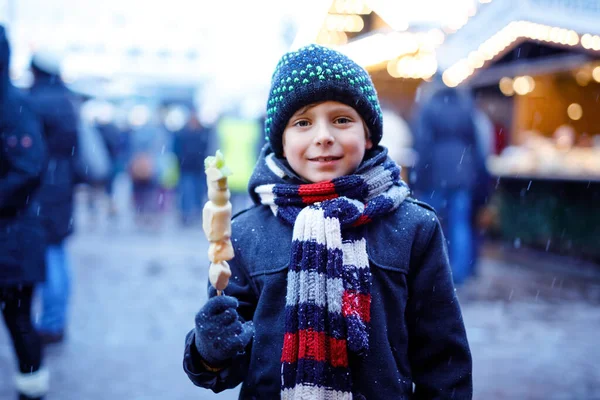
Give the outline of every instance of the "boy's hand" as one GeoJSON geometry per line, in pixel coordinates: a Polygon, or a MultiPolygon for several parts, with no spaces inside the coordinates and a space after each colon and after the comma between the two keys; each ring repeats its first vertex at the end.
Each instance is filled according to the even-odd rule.
{"type": "Polygon", "coordinates": [[[195,337],[195,344],[199,354],[208,364],[215,366],[220,364],[232,358],[239,352],[243,352],[246,346],[252,338],[254,333],[254,328],[251,321],[242,323],[236,310],[238,303],[237,299],[230,296],[223,295],[210,298],[196,316],[195,337]]]}

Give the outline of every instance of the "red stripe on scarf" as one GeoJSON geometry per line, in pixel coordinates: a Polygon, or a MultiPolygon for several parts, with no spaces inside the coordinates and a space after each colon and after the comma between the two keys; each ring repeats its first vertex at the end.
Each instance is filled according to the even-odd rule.
{"type": "Polygon", "coordinates": [[[301,196],[302,200],[305,204],[311,204],[339,197],[339,196],[335,191],[335,185],[330,181],[319,182],[321,183],[300,185],[297,193],[301,196]]]}
{"type": "Polygon", "coordinates": [[[359,318],[366,322],[370,322],[370,309],[371,297],[369,293],[369,295],[361,294],[355,291],[344,291],[342,302],[342,314],[345,318],[352,315],[361,317],[359,318]]]}
{"type": "Polygon", "coordinates": [[[371,221],[371,219],[367,216],[363,214],[351,225],[354,226],[354,227],[370,223],[371,221]]]}
{"type": "Polygon", "coordinates": [[[318,361],[326,361],[335,367],[348,367],[348,361],[346,340],[342,340],[329,337],[323,332],[318,332],[311,330],[301,330],[297,333],[285,333],[281,362],[293,363],[300,359],[312,359],[318,361]]]}

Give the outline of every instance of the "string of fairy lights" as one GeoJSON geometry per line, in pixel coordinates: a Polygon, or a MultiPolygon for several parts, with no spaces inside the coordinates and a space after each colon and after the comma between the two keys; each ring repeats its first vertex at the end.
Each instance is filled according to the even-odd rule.
{"type": "MultiPolygon", "coordinates": [[[[472,10],[462,18],[440,29],[431,29],[425,32],[409,32],[406,25],[403,29],[387,33],[374,33],[358,39],[349,41],[349,35],[359,33],[365,28],[364,17],[375,11],[377,1],[361,0],[335,0],[332,5],[324,21],[322,28],[317,37],[317,43],[333,46],[355,59],[367,69],[376,69],[385,68],[390,76],[395,78],[428,80],[439,70],[437,49],[443,44],[447,35],[461,28],[477,11],[472,10]]],[[[527,39],[568,47],[580,46],[589,51],[600,51],[600,36],[589,33],[579,34],[574,30],[522,20],[512,22],[483,42],[478,47],[443,71],[442,80],[448,87],[455,87],[466,81],[477,71],[496,59],[516,43],[527,39]]],[[[535,80],[528,76],[518,76],[513,78],[506,77],[499,84],[501,91],[506,95],[526,95],[535,89],[535,80]]],[[[493,0],[479,0],[483,5],[493,0]]],[[[600,68],[593,70],[596,75],[600,75],[600,68]]],[[[380,16],[385,20],[388,16],[380,16]]]]}
{"type": "MultiPolygon", "coordinates": [[[[577,46],[581,43],[578,33],[572,30],[535,23],[527,21],[514,21],[509,24],[480,45],[477,49],[473,51],[466,57],[458,61],[443,72],[443,80],[446,85],[450,87],[455,87],[470,77],[477,70],[481,68],[488,62],[494,59],[519,40],[528,39],[571,47],[577,46]]],[[[592,46],[587,49],[594,49],[592,46]]],[[[600,51],[600,41],[598,44],[600,51]]]]}

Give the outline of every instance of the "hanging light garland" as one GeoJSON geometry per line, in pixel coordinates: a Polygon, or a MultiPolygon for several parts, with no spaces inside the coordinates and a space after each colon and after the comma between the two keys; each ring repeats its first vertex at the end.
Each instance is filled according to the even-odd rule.
{"type": "MultiPolygon", "coordinates": [[[[447,69],[443,74],[443,80],[446,85],[450,87],[455,87],[471,76],[476,70],[483,67],[486,62],[494,58],[519,39],[523,38],[567,46],[571,47],[576,46],[580,43],[580,36],[573,30],[572,30],[535,23],[527,21],[516,21],[511,23],[480,45],[478,49],[471,52],[467,57],[460,60],[447,69]]],[[[584,35],[585,39],[582,36],[581,43],[584,48],[596,50],[592,45],[597,45],[600,51],[600,37],[588,35],[584,35]]]]}

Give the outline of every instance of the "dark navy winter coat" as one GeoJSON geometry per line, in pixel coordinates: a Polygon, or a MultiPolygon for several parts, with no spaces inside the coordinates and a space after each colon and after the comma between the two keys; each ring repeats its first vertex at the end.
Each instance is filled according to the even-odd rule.
{"type": "MultiPolygon", "coordinates": [[[[366,226],[366,238],[372,276],[371,330],[369,351],[365,359],[350,358],[355,393],[359,393],[367,399],[472,399],[471,357],[458,300],[455,294],[442,230],[434,212],[430,207],[407,198],[395,212],[366,226]]],[[[193,384],[219,392],[242,383],[240,399],[275,399],[280,397],[281,354],[283,345],[288,264],[292,239],[292,227],[284,224],[265,206],[257,206],[238,215],[232,222],[232,239],[236,257],[229,263],[233,274],[225,293],[240,300],[239,313],[244,320],[253,320],[256,332],[245,353],[239,355],[218,372],[211,372],[203,367],[196,349],[193,329],[187,336],[183,366],[193,384]]]]}
{"type": "Polygon", "coordinates": [[[4,28],[0,27],[0,286],[35,283],[44,280],[45,274],[44,256],[45,252],[44,233],[39,217],[37,216],[38,206],[34,201],[35,193],[40,184],[40,177],[45,167],[46,157],[45,147],[39,122],[9,81],[9,48],[5,35],[4,28]]]}
{"type": "Polygon", "coordinates": [[[49,158],[39,195],[41,206],[40,214],[43,218],[49,243],[58,244],[73,232],[73,197],[74,187],[77,182],[76,160],[78,115],[72,100],[71,92],[65,87],[59,77],[46,73],[32,65],[36,77],[35,84],[31,87],[29,99],[32,107],[42,122],[44,136],[48,146],[49,158]]]}

